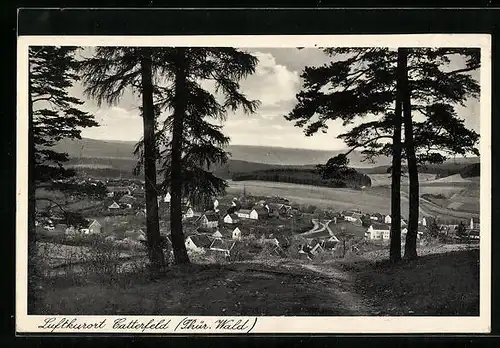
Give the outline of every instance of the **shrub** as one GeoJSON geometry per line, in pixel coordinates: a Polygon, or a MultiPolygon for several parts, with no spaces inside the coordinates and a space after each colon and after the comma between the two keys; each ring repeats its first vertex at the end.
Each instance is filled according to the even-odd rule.
{"type": "Polygon", "coordinates": [[[119,273],[120,261],[120,250],[116,248],[115,244],[110,241],[105,241],[99,238],[90,238],[89,240],[90,244],[88,249],[82,251],[82,269],[85,274],[100,274],[111,281],[114,280],[119,273]]]}

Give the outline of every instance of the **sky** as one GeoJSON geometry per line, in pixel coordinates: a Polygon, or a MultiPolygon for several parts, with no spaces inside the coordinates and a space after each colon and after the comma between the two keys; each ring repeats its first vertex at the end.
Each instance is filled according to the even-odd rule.
{"type": "MultiPolygon", "coordinates": [[[[247,50],[259,59],[256,72],[240,82],[241,90],[248,98],[260,100],[261,104],[255,114],[247,115],[242,111],[230,112],[224,124],[224,133],[231,138],[230,143],[234,145],[255,145],[288,147],[321,150],[340,150],[345,148],[344,143],[335,137],[347,130],[340,121],[330,121],[328,133],[324,134],[320,132],[310,137],[304,136],[303,129],[295,127],[293,122],[285,120],[284,116],[292,110],[296,102],[295,95],[302,87],[301,73],[306,66],[318,66],[330,62],[331,58],[316,48],[305,48],[301,50],[294,48],[256,48],[247,50]]],[[[138,108],[140,100],[129,92],[124,94],[118,105],[97,105],[95,101],[86,98],[83,93],[83,86],[78,83],[72,88],[71,93],[85,102],[83,109],[94,114],[99,127],[85,129],[81,132],[83,137],[92,139],[138,141],[142,134],[142,120],[139,115],[138,108]]],[[[479,101],[469,100],[465,108],[458,108],[459,116],[463,118],[467,126],[479,132],[479,101]]],[[[87,55],[90,50],[86,48],[83,53],[87,55]]]]}

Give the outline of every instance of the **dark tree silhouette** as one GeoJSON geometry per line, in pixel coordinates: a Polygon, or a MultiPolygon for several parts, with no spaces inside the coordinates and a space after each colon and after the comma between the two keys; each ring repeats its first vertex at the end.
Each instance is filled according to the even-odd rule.
{"type": "Polygon", "coordinates": [[[43,184],[47,189],[51,187],[52,180],[71,177],[76,172],[64,168],[62,164],[68,160],[68,154],[55,151],[53,147],[60,140],[65,138],[74,139],[81,139],[81,129],[98,125],[90,114],[79,109],[84,102],[71,96],[67,90],[79,79],[78,74],[79,63],[75,57],[76,47],[42,46],[33,46],[29,48],[28,87],[28,120],[30,129],[28,143],[29,173],[30,181],[29,185],[28,206],[29,215],[28,222],[29,279],[28,284],[29,299],[28,304],[30,312],[34,310],[33,289],[34,285],[33,280],[37,278],[37,266],[33,256],[37,255],[36,248],[35,214],[36,208],[35,189],[43,184]]]}
{"type": "MultiPolygon", "coordinates": [[[[163,123],[157,125],[157,147],[163,180],[161,184],[161,191],[171,191],[171,227],[173,251],[176,263],[185,263],[189,261],[184,245],[181,204],[183,199],[188,199],[194,206],[208,206],[213,197],[224,192],[227,185],[226,181],[217,177],[210,171],[213,165],[227,163],[228,155],[225,149],[230,139],[222,133],[222,126],[212,122],[222,122],[227,118],[227,111],[242,108],[245,113],[254,113],[259,102],[250,100],[239,91],[239,81],[254,72],[257,62],[257,58],[245,52],[232,48],[169,48],[163,52],[163,61],[168,62],[168,74],[173,81],[171,85],[155,88],[155,106],[158,113],[165,111],[170,112],[163,123]],[[201,86],[200,81],[209,81],[215,85],[215,93],[209,91],[201,86]]],[[[136,148],[136,153],[141,154],[144,148],[141,141],[136,148]]]]}
{"type": "Polygon", "coordinates": [[[160,58],[163,48],[135,47],[98,47],[93,57],[86,59],[83,63],[83,78],[86,88],[84,93],[97,100],[98,106],[103,103],[116,104],[127,88],[142,97],[141,115],[143,119],[144,160],[143,161],[145,176],[146,218],[148,251],[152,272],[157,273],[166,265],[160,240],[158,209],[158,191],[156,179],[156,162],[157,156],[155,134],[155,128],[156,118],[153,94],[156,87],[152,82],[162,80],[168,64],[160,58]]]}
{"type": "MultiPolygon", "coordinates": [[[[469,73],[478,68],[480,63],[479,49],[443,48],[433,49],[429,48],[409,49],[402,52],[383,48],[329,48],[323,50],[337,60],[320,67],[306,67],[302,75],[305,81],[303,90],[297,94],[298,104],[286,118],[304,129],[308,136],[320,131],[326,132],[328,128],[327,121],[342,118],[346,127],[355,120],[370,116],[375,120],[363,123],[340,135],[351,150],[359,149],[368,161],[379,155],[393,156],[398,147],[393,144],[395,139],[401,139],[395,132],[404,119],[394,121],[398,90],[396,74],[397,67],[402,64],[406,66],[404,74],[408,81],[401,86],[405,92],[401,97],[406,107],[405,141],[400,152],[407,162],[412,188],[410,199],[410,218],[404,257],[416,258],[416,245],[418,210],[418,166],[428,163],[441,163],[451,154],[478,154],[476,147],[478,134],[467,129],[455,111],[455,106],[462,104],[469,97],[478,97],[479,86],[469,73]],[[463,67],[456,68],[450,63],[460,55],[465,62],[463,67]],[[405,62],[397,60],[401,53],[407,56],[405,62]],[[417,121],[414,117],[417,113],[425,121],[417,121]]],[[[391,171],[394,180],[398,170],[394,167],[391,171]]],[[[394,199],[395,189],[393,184],[393,206],[399,204],[394,199]]],[[[393,166],[401,162],[393,157],[393,166]]]]}

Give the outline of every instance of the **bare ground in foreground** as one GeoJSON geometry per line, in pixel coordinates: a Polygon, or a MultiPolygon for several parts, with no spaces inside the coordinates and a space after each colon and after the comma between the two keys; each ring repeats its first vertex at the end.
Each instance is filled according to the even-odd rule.
{"type": "Polygon", "coordinates": [[[393,266],[382,260],[380,256],[368,254],[369,259],[360,257],[354,259],[331,262],[317,263],[286,259],[225,264],[195,265],[181,267],[173,266],[161,279],[151,280],[143,275],[125,275],[104,282],[102,278],[68,279],[55,279],[44,284],[36,302],[36,314],[91,315],[236,315],[260,316],[302,315],[339,316],[409,315],[479,315],[479,249],[452,250],[438,248],[431,253],[421,252],[422,256],[418,260],[393,266]]]}

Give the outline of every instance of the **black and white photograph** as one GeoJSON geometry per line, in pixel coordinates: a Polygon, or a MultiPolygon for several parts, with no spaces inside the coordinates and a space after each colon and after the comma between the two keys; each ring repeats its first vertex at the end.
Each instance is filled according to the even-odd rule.
{"type": "Polygon", "coordinates": [[[180,327],[192,331],[296,332],[364,332],[408,330],[427,332],[486,331],[489,324],[490,278],[490,47],[488,35],[308,36],[125,38],[20,37],[19,46],[18,132],[17,285],[18,330],[60,332],[89,328],[92,332],[169,332],[180,327]]]}

